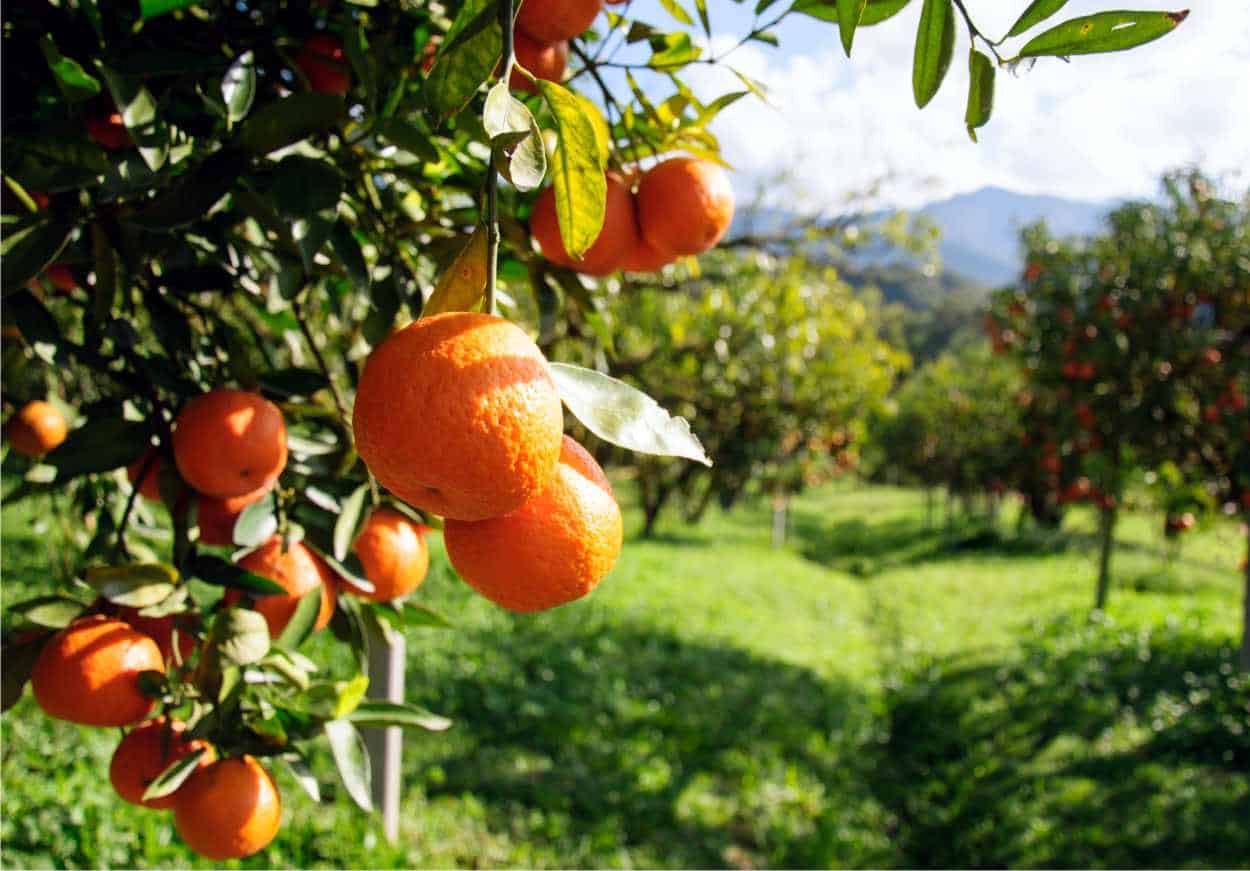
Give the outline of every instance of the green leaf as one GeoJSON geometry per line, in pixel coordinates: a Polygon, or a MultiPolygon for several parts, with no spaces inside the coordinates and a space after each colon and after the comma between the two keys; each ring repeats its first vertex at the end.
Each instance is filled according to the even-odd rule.
{"type": "MultiPolygon", "coordinates": [[[[652,52],[647,65],[654,69],[673,71],[697,60],[702,55],[702,49],[695,44],[687,32],[653,35],[649,41],[652,52]]],[[[758,41],[775,41],[766,34],[757,31],[751,36],[758,41]]]]}
{"type": "Polygon", "coordinates": [[[40,47],[47,63],[66,101],[71,103],[89,100],[99,94],[102,89],[100,82],[92,76],[77,62],[62,55],[50,36],[45,34],[40,41],[40,47]]]}
{"type": "Polygon", "coordinates": [[[278,528],[274,497],[271,492],[261,499],[245,507],[236,519],[232,532],[232,541],[236,546],[244,548],[258,546],[273,536],[278,528]]]}
{"type": "Polygon", "coordinates": [[[1006,38],[1018,36],[1037,24],[1055,14],[1067,4],[1068,0],[1033,0],[1012,26],[1006,38]]]}
{"type": "Polygon", "coordinates": [[[673,417],[649,396],[621,381],[590,369],[563,363],[551,363],[550,368],[564,403],[571,413],[593,433],[608,442],[643,454],[684,457],[711,466],[711,462],[685,418],[673,417]]]}
{"type": "Polygon", "coordinates": [[[1043,56],[1066,56],[1123,51],[1150,42],[1168,34],[1188,17],[1186,10],[1178,12],[1122,11],[1105,12],[1069,20],[1036,36],[1022,48],[1016,59],[1043,56]]]}
{"type": "Polygon", "coordinates": [[[0,283],[5,297],[23,289],[28,281],[40,273],[57,258],[68,243],[74,225],[66,220],[42,218],[22,229],[6,231],[0,246],[0,283]]]}
{"type": "Polygon", "coordinates": [[[859,24],[866,7],[866,0],[837,0],[838,18],[840,37],[846,55],[850,58],[855,31],[859,24]]]}
{"type": "Polygon", "coordinates": [[[526,191],[539,187],[546,173],[546,154],[539,126],[524,103],[512,96],[507,82],[501,80],[488,93],[483,116],[483,126],[491,141],[495,167],[519,190],[526,191]]]}
{"type": "Polygon", "coordinates": [[[464,247],[450,266],[445,270],[422,309],[421,316],[426,317],[450,311],[468,311],[476,308],[484,293],[487,277],[488,242],[485,227],[479,224],[464,247]]]}
{"type": "Polygon", "coordinates": [[[91,567],[85,573],[85,581],[104,598],[115,604],[135,608],[144,608],[161,602],[174,592],[179,577],[176,569],[168,565],[157,563],[91,567]]]}
{"type": "Polygon", "coordinates": [[[502,32],[498,22],[496,3],[491,0],[466,0],[443,41],[424,87],[428,104],[441,121],[461,111],[477,92],[479,88],[493,73],[502,53],[502,32]]]}
{"type": "Polygon", "coordinates": [[[213,629],[214,644],[224,660],[235,665],[244,666],[257,662],[266,656],[270,648],[270,636],[267,622],[261,613],[240,607],[231,607],[221,612],[216,619],[213,629]]]}
{"type": "Polygon", "coordinates": [[[358,19],[344,34],[344,51],[355,75],[357,81],[361,82],[372,105],[376,98],[377,86],[376,63],[364,28],[358,19]]]}
{"type": "Polygon", "coordinates": [[[244,123],[239,134],[241,144],[250,152],[263,155],[298,142],[312,135],[335,128],[340,124],[346,113],[346,105],[343,99],[335,96],[310,92],[305,92],[292,95],[263,107],[244,123]]]}
{"type": "Polygon", "coordinates": [[[312,213],[335,209],[339,202],[343,187],[343,177],[331,161],[293,154],[283,158],[275,170],[271,194],[280,213],[290,217],[299,217],[312,213]]]}
{"type": "Polygon", "coordinates": [[[254,101],[256,89],[256,79],[254,55],[250,50],[240,55],[231,65],[223,77],[221,88],[222,97],[226,107],[228,121],[233,124],[244,119],[250,111],[254,101]]]}
{"type": "Polygon", "coordinates": [[[606,197],[606,179],[598,148],[594,122],[587,115],[585,108],[574,94],[554,82],[539,80],[537,84],[554,117],[560,141],[553,159],[552,171],[558,221],[565,248],[572,257],[580,258],[599,236],[604,220],[606,197]]]}
{"type": "Polygon", "coordinates": [[[282,754],[278,758],[286,765],[291,776],[314,802],[320,803],[322,799],[319,783],[308,764],[301,756],[294,754],[282,754]]]}
{"type": "Polygon", "coordinates": [[[179,789],[183,784],[196,770],[203,756],[208,752],[208,748],[202,747],[178,759],[161,772],[149,785],[142,795],[142,801],[149,801],[170,795],[179,789]]]}
{"type": "Polygon", "coordinates": [[[140,14],[144,19],[160,16],[179,9],[194,5],[199,0],[140,0],[140,14]]]}
{"type": "Polygon", "coordinates": [[[993,105],[995,77],[995,67],[989,57],[982,53],[972,49],[969,56],[969,71],[970,77],[968,99],[965,117],[966,126],[971,140],[977,141],[975,130],[987,123],[991,116],[993,105]]]}
{"type": "Polygon", "coordinates": [[[330,237],[337,220],[336,212],[327,210],[296,219],[291,225],[291,233],[299,249],[305,271],[312,274],[316,268],[315,258],[330,237]]]}
{"type": "Polygon", "coordinates": [[[694,22],[693,18],[674,0],[659,0],[660,3],[671,16],[681,23],[688,26],[693,26],[694,22]]]}
{"type": "Polygon", "coordinates": [[[936,94],[948,70],[953,52],[955,23],[952,0],[924,0],[915,46],[913,64],[913,92],[916,104],[921,108],[927,105],[936,94]]]}
{"type": "Polygon", "coordinates": [[[84,603],[68,597],[52,595],[39,597],[15,604],[10,607],[9,612],[20,615],[33,624],[49,628],[58,629],[66,627],[81,615],[87,607],[84,603]]]}
{"type": "Polygon", "coordinates": [[[391,118],[379,123],[376,129],[379,134],[400,148],[428,163],[439,162],[440,156],[437,149],[431,141],[429,135],[413,124],[398,118],[391,118]]]}
{"type": "Polygon", "coordinates": [[[370,700],[362,702],[347,718],[358,726],[380,728],[392,726],[405,727],[415,727],[434,732],[447,730],[453,723],[450,719],[437,715],[415,705],[382,701],[370,700]]]}
{"type": "Polygon", "coordinates": [[[312,632],[320,612],[322,601],[322,590],[320,584],[303,595],[289,621],[276,640],[278,644],[291,649],[297,648],[312,632]]]}
{"type": "Polygon", "coordinates": [[[445,617],[427,606],[410,601],[404,603],[399,612],[406,626],[441,628],[452,628],[453,624],[445,617]]]}
{"type": "Polygon", "coordinates": [[[364,257],[362,249],[350,225],[341,219],[333,225],[330,234],[330,242],[337,258],[358,291],[367,292],[372,284],[372,274],[364,257]]]}
{"type": "Polygon", "coordinates": [[[259,377],[260,386],[265,390],[283,398],[300,397],[309,397],[330,385],[325,375],[319,370],[295,367],[261,373],[259,377]]]}
{"type": "Polygon", "coordinates": [[[349,794],[359,807],[367,812],[372,811],[371,786],[371,771],[367,751],[362,737],[354,725],[348,720],[337,719],[326,722],[323,727],[330,744],[331,750],[341,778],[349,794]]]}
{"type": "Polygon", "coordinates": [[[45,457],[44,462],[56,468],[58,482],[66,481],[82,475],[107,471],[125,466],[137,458],[147,446],[150,432],[147,422],[129,421],[119,418],[97,418],[88,421],[81,427],[71,432],[65,442],[45,457]]]}
{"type": "Polygon", "coordinates": [[[6,711],[19,701],[35,664],[44,646],[54,633],[48,632],[41,632],[15,639],[6,639],[0,652],[0,711],[6,711]]]}
{"type": "Polygon", "coordinates": [[[352,545],[369,490],[369,484],[363,483],[356,488],[343,502],[334,527],[333,542],[334,557],[340,561],[345,559],[352,545]]]}
{"type": "Polygon", "coordinates": [[[144,161],[153,172],[159,171],[169,156],[169,130],[159,117],[155,99],[139,79],[121,74],[97,61],[97,67],[104,78],[116,106],[144,161]]]}
{"type": "Polygon", "coordinates": [[[337,695],[333,712],[333,719],[342,719],[347,717],[355,711],[365,698],[369,684],[369,678],[365,673],[356,674],[351,680],[338,682],[335,685],[337,695]]]}
{"type": "MultiPolygon", "coordinates": [[[[868,0],[860,17],[858,27],[873,26],[891,18],[907,6],[910,0],[868,0]]],[[[829,22],[838,22],[838,4],[833,0],[799,0],[792,7],[793,11],[829,22]]]]}
{"type": "Polygon", "coordinates": [[[237,150],[226,149],[211,156],[196,170],[181,178],[165,192],[127,218],[129,222],[152,230],[169,232],[197,221],[203,220],[212,207],[231,191],[238,176],[247,168],[248,162],[245,155],[237,150]]]}
{"type": "Polygon", "coordinates": [[[375,589],[372,583],[363,577],[363,571],[354,555],[349,553],[343,561],[336,560],[333,554],[318,550],[319,554],[336,573],[343,582],[365,593],[372,593],[375,589]]]}
{"type": "Polygon", "coordinates": [[[8,302],[7,307],[15,323],[25,340],[32,343],[60,344],[62,340],[60,329],[56,320],[43,303],[29,291],[25,290],[14,295],[8,302]]]}
{"type": "Polygon", "coordinates": [[[196,555],[185,567],[186,573],[206,583],[236,589],[254,595],[286,594],[286,590],[274,581],[247,571],[219,557],[202,553],[196,555]]]}

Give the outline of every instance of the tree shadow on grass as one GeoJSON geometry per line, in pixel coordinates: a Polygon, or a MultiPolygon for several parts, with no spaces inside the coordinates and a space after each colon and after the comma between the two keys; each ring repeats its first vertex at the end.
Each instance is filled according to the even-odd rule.
{"type": "Polygon", "coordinates": [[[969,665],[953,659],[940,663],[889,693],[890,738],[884,752],[888,776],[878,779],[878,796],[899,816],[903,864],[921,867],[1242,867],[1250,863],[1250,729],[1245,718],[1250,707],[1250,680],[1235,675],[1233,651],[1173,630],[1131,635],[1106,628],[1059,624],[1003,662],[969,665]]]}
{"type": "Polygon", "coordinates": [[[862,691],[802,668],[632,625],[570,627],[557,622],[517,621],[506,636],[483,641],[455,671],[417,681],[437,694],[426,701],[454,717],[457,725],[419,766],[438,774],[425,788],[431,799],[469,794],[485,805],[491,828],[553,849],[564,864],[585,867],[623,864],[684,867],[767,866],[816,867],[889,864],[890,849],[880,808],[868,784],[862,749],[880,720],[862,691]]]}

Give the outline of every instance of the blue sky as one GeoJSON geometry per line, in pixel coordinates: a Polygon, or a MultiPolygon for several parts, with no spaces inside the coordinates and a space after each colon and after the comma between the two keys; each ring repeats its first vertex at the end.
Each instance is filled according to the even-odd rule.
{"type": "MultiPolygon", "coordinates": [[[[912,45],[921,2],[917,0],[892,20],[857,34],[854,57],[848,62],[840,49],[835,26],[793,15],[777,30],[781,48],[753,43],[734,53],[732,63],[769,86],[772,106],[746,99],[725,112],[714,128],[732,165],[740,197],[749,196],[760,180],[788,174],[778,198],[820,212],[871,185],[882,182],[878,202],[906,206],[991,184],[1025,192],[1094,199],[1151,194],[1163,170],[1194,161],[1215,173],[1233,174],[1250,164],[1250,3],[1242,0],[1193,0],[1191,17],[1169,37],[1127,53],[1075,58],[1071,63],[1047,59],[1014,74],[1000,69],[994,118],[980,134],[980,145],[968,141],[962,122],[967,83],[967,36],[960,26],[951,71],[938,96],[921,112],[912,103],[910,77],[912,45]]],[[[749,29],[754,3],[710,0],[714,46],[723,50],[749,29]]],[[[1027,2],[1023,0],[967,0],[973,19],[990,35],[1004,34],[1027,2]]],[[[740,87],[729,71],[701,65],[686,75],[698,92],[708,97],[740,87]]],[[[633,0],[630,15],[673,30],[680,27],[656,0],[633,0]]],[[[1056,19],[1122,6],[1114,0],[1072,0],[1056,19]]],[[[1175,9],[1183,4],[1133,0],[1130,8],[1175,9]]],[[[1250,181],[1244,174],[1232,182],[1243,187],[1250,181]]]]}

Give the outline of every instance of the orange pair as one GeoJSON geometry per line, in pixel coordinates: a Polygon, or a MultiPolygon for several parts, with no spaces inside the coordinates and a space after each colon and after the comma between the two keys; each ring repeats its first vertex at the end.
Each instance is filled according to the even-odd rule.
{"type": "Polygon", "coordinates": [[[716,163],[683,156],[663,161],[641,175],[634,194],[626,179],[613,172],[607,173],[604,223],[597,239],[579,260],[569,255],[559,228],[554,188],[546,188],[536,200],[531,218],[531,231],[547,260],[586,274],[602,276],[621,270],[633,272],[654,272],[681,257],[700,254],[714,246],[727,232],[734,214],[734,195],[726,172],[716,163]]]}
{"type": "Polygon", "coordinates": [[[607,478],[589,453],[564,435],[561,401],[542,352],[520,327],[496,316],[467,312],[450,312],[422,319],[391,335],[371,353],[360,379],[353,419],[358,452],[380,482],[405,502],[445,518],[444,535],[450,561],[462,578],[481,594],[512,611],[537,611],[576,599],[591,591],[613,566],[622,542],[622,519],[607,478]]]}

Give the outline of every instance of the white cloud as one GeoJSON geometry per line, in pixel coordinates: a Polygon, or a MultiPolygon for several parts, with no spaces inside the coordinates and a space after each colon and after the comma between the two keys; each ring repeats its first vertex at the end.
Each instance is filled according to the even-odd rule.
{"type": "MultiPolygon", "coordinates": [[[[1180,29],[1156,43],[1123,54],[1075,58],[1070,64],[1048,58],[1014,75],[1000,69],[994,118],[980,133],[980,145],[968,141],[962,122],[967,84],[967,44],[961,27],[954,62],[940,93],[923,112],[911,100],[910,69],[916,9],[857,36],[855,57],[848,63],[837,44],[835,28],[809,21],[802,26],[828,28],[828,42],[818,51],[787,54],[784,29],[779,51],[751,44],[732,53],[731,64],[767,85],[775,108],[747,98],[724,112],[714,126],[728,160],[741,172],[735,181],[742,197],[761,180],[787,171],[793,180],[782,196],[812,209],[826,208],[888,174],[895,176],[883,191],[882,200],[905,206],[990,184],[1025,191],[1089,199],[1152,194],[1162,171],[1193,161],[1216,173],[1250,166],[1250,3],[1209,0],[1198,7],[1180,29]]],[[[988,33],[1005,33],[1018,9],[1017,3],[985,2],[971,11],[988,33]]],[[[740,87],[731,73],[718,67],[696,67],[689,77],[698,91],[711,95],[740,87]]],[[[1076,0],[1064,11],[1079,15],[1107,4],[1076,0]]]]}

